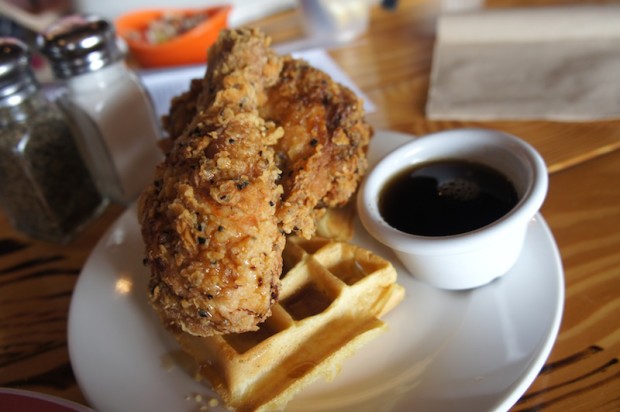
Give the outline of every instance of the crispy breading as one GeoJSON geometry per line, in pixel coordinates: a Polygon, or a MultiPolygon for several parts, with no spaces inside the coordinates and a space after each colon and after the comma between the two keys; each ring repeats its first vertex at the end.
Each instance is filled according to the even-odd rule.
{"type": "Polygon", "coordinates": [[[363,102],[349,89],[335,82],[325,73],[312,67],[304,61],[287,57],[285,61],[279,80],[274,86],[267,89],[267,102],[259,108],[264,119],[273,121],[284,129],[284,135],[276,144],[277,161],[282,172],[283,197],[277,213],[281,228],[287,233],[294,233],[309,239],[316,231],[316,222],[326,208],[340,207],[347,203],[354,192],[367,167],[366,153],[372,129],[364,120],[363,102]]]}
{"type": "Polygon", "coordinates": [[[252,30],[225,32],[209,55],[209,68],[196,103],[196,115],[174,143],[163,164],[157,168],[155,182],[145,190],[139,201],[139,217],[146,246],[146,259],[151,269],[151,302],[167,326],[201,336],[252,330],[270,314],[270,308],[277,298],[285,238],[278,226],[275,207],[281,196],[281,186],[276,183],[279,173],[275,163],[273,146],[282,133],[273,123],[263,120],[258,114],[258,106],[265,87],[277,81],[282,61],[269,50],[267,39],[252,30]]]}
{"type": "MultiPolygon", "coordinates": [[[[277,210],[281,228],[288,234],[295,233],[307,238],[314,234],[317,220],[321,217],[325,209],[343,206],[350,198],[367,168],[366,153],[372,131],[364,118],[363,102],[349,89],[335,82],[325,73],[312,67],[302,60],[285,57],[278,83],[266,89],[266,101],[260,107],[261,116],[284,128],[284,135],[276,145],[277,164],[282,171],[280,181],[285,192],[277,210]]],[[[195,100],[201,89],[203,83],[193,79],[190,89],[173,100],[171,112],[165,119],[166,130],[174,137],[178,131],[195,113],[195,100]]]]}
{"type": "Polygon", "coordinates": [[[349,200],[366,168],[366,152],[372,129],[364,122],[362,102],[348,89],[334,82],[324,73],[299,60],[278,56],[268,47],[269,41],[262,33],[251,29],[225,30],[209,52],[209,65],[204,79],[192,81],[189,90],[173,100],[169,115],[163,121],[170,138],[165,146],[166,160],[157,170],[155,182],[146,189],[139,201],[139,217],[146,246],[146,261],[151,270],[150,292],[152,304],[166,325],[199,336],[255,330],[270,314],[270,307],[277,301],[285,235],[293,233],[306,237],[314,235],[317,219],[326,208],[343,205],[349,200]]]}

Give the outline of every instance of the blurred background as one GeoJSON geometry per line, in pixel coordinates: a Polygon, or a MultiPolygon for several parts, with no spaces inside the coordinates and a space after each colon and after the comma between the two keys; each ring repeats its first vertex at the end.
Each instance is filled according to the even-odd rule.
{"type": "Polygon", "coordinates": [[[143,8],[158,8],[163,7],[186,8],[201,8],[225,4],[233,5],[233,10],[229,19],[229,25],[236,26],[257,19],[276,12],[292,8],[298,4],[296,0],[160,0],[125,0],[121,2],[117,2],[94,0],[0,0],[1,35],[18,34],[23,35],[23,29],[17,27],[14,21],[17,14],[34,24],[45,25],[62,15],[75,12],[82,13],[92,13],[107,19],[112,20],[127,12],[143,8]]]}

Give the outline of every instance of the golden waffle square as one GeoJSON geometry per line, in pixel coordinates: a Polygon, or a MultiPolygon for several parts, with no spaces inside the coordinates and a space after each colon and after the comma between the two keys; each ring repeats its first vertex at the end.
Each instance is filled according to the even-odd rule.
{"type": "Polygon", "coordinates": [[[404,295],[404,289],[395,283],[397,274],[391,263],[367,250],[348,243],[319,238],[309,240],[289,238],[284,253],[284,268],[279,302],[272,309],[273,315],[255,332],[225,335],[203,338],[181,333],[176,336],[183,349],[192,356],[199,366],[199,374],[209,380],[228,406],[238,411],[281,410],[295,393],[320,376],[330,381],[339,372],[342,362],[366,342],[385,330],[386,326],[379,318],[399,303],[404,295]]]}

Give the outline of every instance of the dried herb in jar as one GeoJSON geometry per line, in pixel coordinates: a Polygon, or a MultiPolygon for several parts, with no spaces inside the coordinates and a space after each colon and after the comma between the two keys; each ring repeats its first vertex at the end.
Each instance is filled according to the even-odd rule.
{"type": "Polygon", "coordinates": [[[70,125],[59,108],[45,98],[29,69],[27,49],[21,42],[11,39],[0,39],[0,128],[0,202],[11,223],[19,230],[33,237],[54,242],[65,242],[104,207],[105,202],[98,192],[79,154],[70,125]]]}

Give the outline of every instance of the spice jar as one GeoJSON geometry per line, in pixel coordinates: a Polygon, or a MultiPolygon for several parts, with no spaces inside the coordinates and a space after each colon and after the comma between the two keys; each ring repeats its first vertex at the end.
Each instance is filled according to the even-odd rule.
{"type": "Polygon", "coordinates": [[[65,93],[60,96],[59,101],[78,126],[84,139],[80,146],[101,192],[114,201],[123,204],[130,204],[153,179],[155,166],[164,158],[157,144],[161,131],[150,99],[136,75],[125,64],[123,52],[119,48],[114,27],[108,22],[95,16],[72,15],[62,18],[39,35],[37,41],[40,48],[50,61],[55,77],[64,84],[65,93]]]}
{"type": "Polygon", "coordinates": [[[0,203],[10,222],[18,230],[33,237],[52,242],[66,242],[80,228],[95,216],[105,205],[78,151],[70,125],[58,106],[46,99],[38,84],[30,67],[28,48],[20,40],[9,38],[0,38],[0,203]]]}

